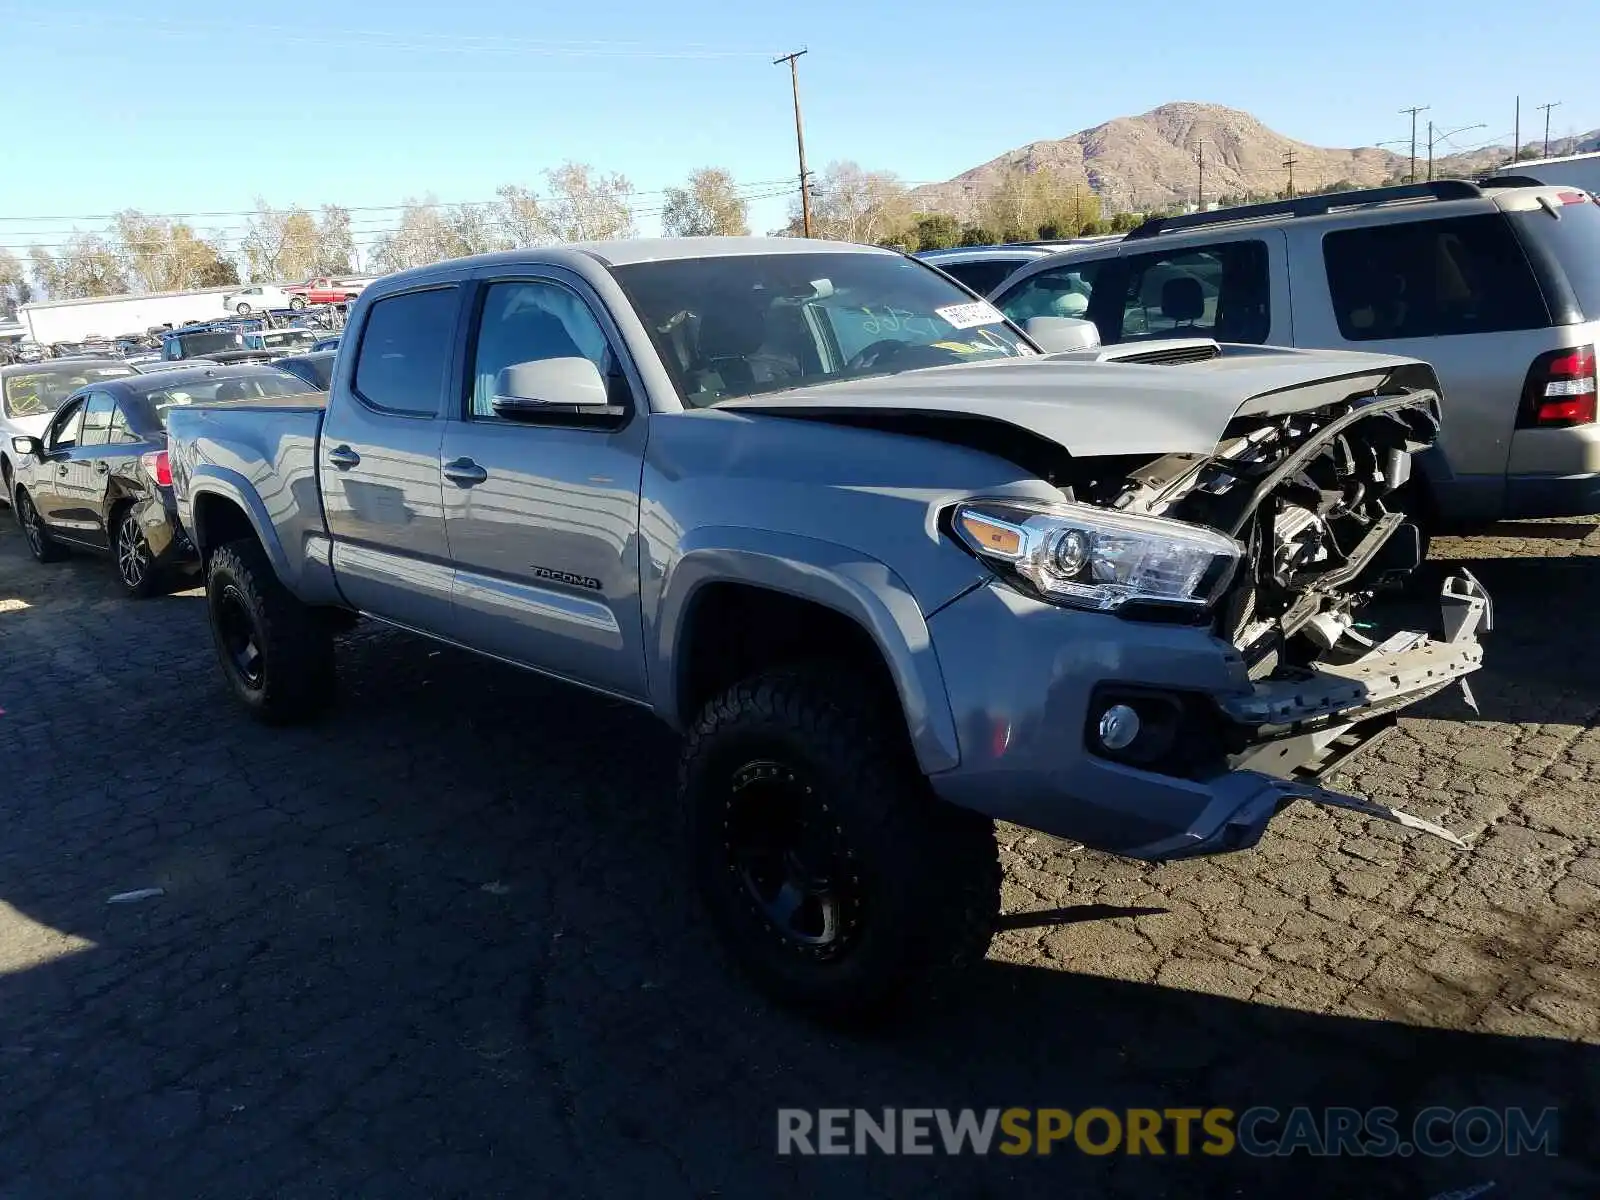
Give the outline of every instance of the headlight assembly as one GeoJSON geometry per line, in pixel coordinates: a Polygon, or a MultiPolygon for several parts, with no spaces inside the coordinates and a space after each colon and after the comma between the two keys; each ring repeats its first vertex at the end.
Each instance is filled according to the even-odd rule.
{"type": "Polygon", "coordinates": [[[951,511],[951,530],[967,549],[999,570],[1021,579],[1043,598],[1056,603],[1100,611],[1113,611],[1133,601],[1202,609],[1212,603],[1227,586],[1244,550],[1239,541],[1211,529],[1162,518],[1124,513],[1072,502],[1044,503],[993,500],[965,502],[951,511]]]}

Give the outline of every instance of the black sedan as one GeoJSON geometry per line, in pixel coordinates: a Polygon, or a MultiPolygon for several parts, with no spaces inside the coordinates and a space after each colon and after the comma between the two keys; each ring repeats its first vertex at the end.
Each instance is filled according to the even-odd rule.
{"type": "Polygon", "coordinates": [[[179,571],[196,567],[194,552],[176,517],[164,419],[170,407],[199,403],[242,402],[306,392],[306,384],[273,367],[241,364],[186,368],[98,381],[73,393],[61,405],[40,437],[14,436],[11,447],[16,463],[15,511],[33,556],[42,563],[57,560],[72,547],[114,553],[119,577],[129,594],[140,597],[156,594],[179,571]]]}

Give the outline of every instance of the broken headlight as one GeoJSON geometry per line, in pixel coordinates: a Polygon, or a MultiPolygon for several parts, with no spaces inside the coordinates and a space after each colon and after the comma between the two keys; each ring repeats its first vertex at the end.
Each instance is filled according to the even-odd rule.
{"type": "Polygon", "coordinates": [[[951,511],[951,529],[959,540],[979,558],[1026,583],[1043,598],[1056,603],[1100,611],[1112,611],[1134,602],[1202,609],[1226,588],[1244,551],[1237,540],[1210,529],[1163,518],[1124,513],[1071,502],[1041,503],[996,500],[966,502],[951,511]]]}

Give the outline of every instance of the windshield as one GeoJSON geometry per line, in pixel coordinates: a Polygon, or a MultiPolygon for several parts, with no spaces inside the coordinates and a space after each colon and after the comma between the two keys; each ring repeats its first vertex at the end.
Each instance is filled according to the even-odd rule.
{"type": "Polygon", "coordinates": [[[177,338],[184,357],[198,357],[217,352],[232,350],[243,346],[243,335],[236,333],[202,333],[181,335],[177,338]]]}
{"type": "Polygon", "coordinates": [[[290,329],[249,335],[248,343],[252,348],[263,349],[295,349],[308,348],[316,339],[316,334],[308,330],[290,329]]]}
{"type": "Polygon", "coordinates": [[[48,415],[56,411],[72,392],[93,382],[136,374],[131,368],[116,366],[65,365],[9,375],[4,378],[4,411],[8,418],[24,418],[48,415]]]}
{"type": "Polygon", "coordinates": [[[267,398],[305,394],[307,389],[305,382],[280,372],[219,379],[210,373],[203,380],[187,381],[169,388],[149,392],[146,399],[164,428],[167,422],[167,413],[171,408],[206,403],[246,402],[267,398]]]}
{"type": "Polygon", "coordinates": [[[685,404],[701,407],[739,396],[954,363],[1026,356],[1037,353],[991,305],[973,298],[935,271],[901,256],[861,252],[760,254],[642,263],[612,269],[646,326],[685,404]]]}
{"type": "MultiPolygon", "coordinates": [[[[1526,246],[1531,242],[1530,250],[1541,249],[1554,258],[1569,281],[1585,319],[1600,320],[1600,204],[1590,197],[1576,202],[1559,205],[1554,216],[1546,209],[1509,213],[1514,227],[1526,246]]],[[[1581,196],[1586,194],[1575,188],[1566,190],[1568,194],[1581,196]]]]}

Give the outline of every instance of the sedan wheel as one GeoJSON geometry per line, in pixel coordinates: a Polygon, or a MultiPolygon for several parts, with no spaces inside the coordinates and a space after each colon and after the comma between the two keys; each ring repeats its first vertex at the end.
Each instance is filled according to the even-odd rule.
{"type": "Polygon", "coordinates": [[[16,513],[18,521],[33,557],[41,563],[55,561],[64,556],[63,548],[50,537],[31,499],[25,491],[19,491],[16,500],[16,513]]]}
{"type": "Polygon", "coordinates": [[[251,311],[251,306],[245,302],[240,302],[236,307],[235,311],[240,316],[248,316],[251,311]]]}
{"type": "Polygon", "coordinates": [[[130,511],[121,520],[117,527],[116,542],[116,558],[119,576],[126,590],[133,596],[142,598],[152,594],[156,581],[148,542],[134,515],[130,511]]]}

